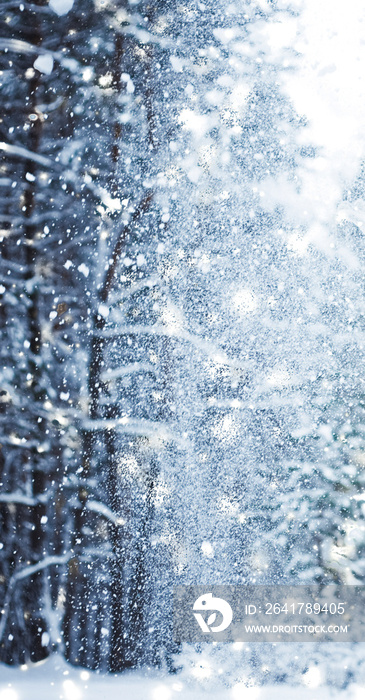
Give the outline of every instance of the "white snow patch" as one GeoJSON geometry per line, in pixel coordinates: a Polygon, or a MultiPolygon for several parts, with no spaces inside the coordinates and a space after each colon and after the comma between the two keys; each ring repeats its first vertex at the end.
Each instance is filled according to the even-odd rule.
{"type": "Polygon", "coordinates": [[[258,304],[257,297],[250,289],[244,288],[235,293],[233,297],[233,306],[236,312],[241,315],[247,315],[252,313],[256,311],[258,304]]]}
{"type": "Polygon", "coordinates": [[[183,71],[184,63],[182,59],[176,56],[170,56],[170,61],[175,72],[181,72],[183,71]]]}
{"type": "Polygon", "coordinates": [[[19,697],[16,691],[12,688],[5,688],[4,690],[0,691],[0,700],[18,700],[19,697]]]}
{"type": "Polygon", "coordinates": [[[98,312],[101,317],[106,318],[109,316],[109,308],[108,306],[104,304],[100,304],[98,308],[98,312]]]}
{"type": "Polygon", "coordinates": [[[194,166],[194,167],[189,169],[187,173],[188,176],[191,182],[196,183],[198,182],[202,174],[202,169],[198,166],[194,166]]]}
{"type": "Polygon", "coordinates": [[[47,632],[43,632],[42,635],[41,640],[41,644],[43,647],[47,647],[49,643],[50,639],[49,635],[47,632]]]}
{"type": "Polygon", "coordinates": [[[224,44],[228,44],[238,36],[240,32],[240,27],[231,27],[229,28],[218,28],[213,30],[213,33],[216,38],[224,44]]]}
{"type": "Polygon", "coordinates": [[[75,682],[70,679],[66,679],[63,683],[63,688],[65,700],[81,700],[83,694],[81,689],[75,682]]]}
{"type": "Polygon", "coordinates": [[[310,688],[316,688],[321,685],[322,679],[322,674],[320,668],[317,666],[311,666],[305,674],[304,673],[303,680],[305,685],[310,688]]]}
{"type": "Polygon", "coordinates": [[[87,278],[89,275],[89,271],[90,273],[89,267],[83,263],[79,265],[77,269],[87,278]]]}
{"type": "Polygon", "coordinates": [[[183,128],[194,133],[198,137],[204,135],[211,127],[211,119],[204,114],[200,114],[190,109],[183,109],[179,116],[179,121],[183,126],[183,128]]]}
{"type": "Polygon", "coordinates": [[[101,190],[100,192],[101,196],[101,200],[103,204],[109,211],[113,213],[117,211],[121,211],[122,207],[122,204],[120,199],[111,197],[107,191],[105,190],[101,190]]]}
{"type": "Polygon", "coordinates": [[[214,554],[214,550],[213,547],[210,542],[206,541],[203,541],[201,546],[201,550],[204,556],[205,556],[209,558],[213,558],[214,554]]]}
{"type": "Polygon", "coordinates": [[[53,58],[51,54],[43,54],[38,56],[36,60],[34,61],[33,66],[36,69],[41,73],[48,75],[52,73],[54,62],[53,58]]]}
{"type": "Polygon", "coordinates": [[[49,3],[50,8],[59,16],[62,16],[66,14],[72,9],[74,2],[74,0],[50,0],[49,3]]]}
{"type": "Polygon", "coordinates": [[[261,696],[261,692],[260,688],[254,687],[248,687],[247,683],[239,682],[234,686],[232,690],[231,695],[232,700],[258,700],[261,696]]]}

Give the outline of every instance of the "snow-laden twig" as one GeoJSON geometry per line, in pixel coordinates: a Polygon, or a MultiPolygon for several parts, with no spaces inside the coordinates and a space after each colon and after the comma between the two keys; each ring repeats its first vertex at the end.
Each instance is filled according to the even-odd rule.
{"type": "Polygon", "coordinates": [[[93,500],[88,500],[85,505],[86,509],[90,511],[98,514],[103,516],[103,517],[111,522],[115,525],[121,526],[125,524],[125,520],[116,514],[104,503],[93,500]]]}
{"type": "Polygon", "coordinates": [[[33,497],[27,496],[20,493],[15,492],[9,493],[0,494],[0,503],[14,503],[29,506],[34,506],[45,503],[49,500],[49,496],[45,495],[40,495],[37,497],[33,497]]]}
{"type": "Polygon", "coordinates": [[[50,159],[33,152],[27,149],[26,148],[3,142],[0,142],[0,150],[10,154],[11,155],[26,159],[37,163],[46,167],[55,166],[54,162],[50,159]]]}
{"type": "Polygon", "coordinates": [[[186,439],[175,434],[167,424],[160,422],[123,417],[115,419],[86,419],[82,420],[82,429],[86,431],[101,431],[114,430],[120,433],[153,438],[161,442],[174,442],[184,447],[186,446],[186,439]]]}
{"type": "Polygon", "coordinates": [[[135,324],[122,327],[117,332],[112,329],[108,330],[96,331],[95,334],[105,340],[114,340],[124,335],[148,335],[169,337],[188,342],[206,355],[216,364],[237,368],[243,368],[248,369],[250,363],[230,358],[223,349],[210,340],[201,337],[184,329],[179,326],[172,324],[172,326],[156,324],[149,325],[135,324]]]}
{"type": "MultiPolygon", "coordinates": [[[[154,33],[140,25],[144,23],[141,15],[135,14],[126,16],[127,23],[121,28],[121,31],[124,35],[132,37],[138,42],[143,45],[154,45],[159,47],[164,50],[169,49],[176,50],[177,45],[174,39],[154,33]]],[[[120,25],[115,22],[114,23],[117,29],[120,30],[120,25]]]]}
{"type": "Polygon", "coordinates": [[[149,289],[156,286],[163,288],[160,277],[154,276],[146,278],[132,284],[128,288],[123,288],[114,293],[109,295],[109,301],[110,305],[117,304],[123,299],[127,299],[146,288],[149,289]]]}
{"type": "Polygon", "coordinates": [[[101,373],[100,379],[104,382],[110,382],[115,380],[121,377],[127,376],[131,374],[142,372],[156,372],[156,367],[150,363],[135,362],[113,369],[114,370],[109,369],[101,373]]]}
{"type": "MultiPolygon", "coordinates": [[[[9,445],[17,448],[17,450],[22,449],[28,450],[33,448],[37,449],[39,446],[39,441],[35,440],[29,440],[25,438],[20,438],[17,436],[12,436],[8,437],[3,435],[1,438],[1,443],[9,445]]],[[[20,401],[12,403],[17,407],[22,405],[20,401]]],[[[42,414],[47,417],[46,411],[42,414]]]]}
{"type": "MultiPolygon", "coordinates": [[[[69,70],[74,70],[79,67],[79,63],[74,59],[68,59],[60,52],[50,50],[23,40],[7,37],[0,37],[0,50],[14,52],[18,54],[51,56],[53,59],[58,61],[62,66],[69,70]]],[[[48,6],[37,6],[37,12],[41,10],[45,11],[48,6]]]]}
{"type": "Polygon", "coordinates": [[[0,37],[0,49],[13,51],[17,53],[24,54],[28,54],[45,55],[49,54],[54,55],[53,53],[45,49],[40,46],[36,46],[28,42],[19,39],[15,39],[8,37],[0,37]]]}

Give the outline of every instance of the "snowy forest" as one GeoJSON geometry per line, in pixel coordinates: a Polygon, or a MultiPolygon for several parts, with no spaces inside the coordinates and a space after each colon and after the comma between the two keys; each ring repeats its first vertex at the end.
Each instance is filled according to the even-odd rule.
{"type": "MultiPolygon", "coordinates": [[[[167,682],[143,698],[198,698],[200,692],[219,698],[264,698],[265,687],[331,687],[343,697],[360,698],[365,681],[364,644],[176,644],[172,632],[172,592],[175,585],[251,584],[365,584],[365,480],[364,293],[365,168],[364,7],[356,0],[351,11],[335,0],[82,0],[1,0],[0,67],[0,242],[0,666],[1,700],[24,698],[8,686],[26,670],[57,676],[55,659],[73,678],[136,678],[152,672],[167,682]]],[[[63,691],[66,700],[90,697],[70,679],[63,691]]],[[[123,698],[138,698],[132,685],[123,698]]]]}

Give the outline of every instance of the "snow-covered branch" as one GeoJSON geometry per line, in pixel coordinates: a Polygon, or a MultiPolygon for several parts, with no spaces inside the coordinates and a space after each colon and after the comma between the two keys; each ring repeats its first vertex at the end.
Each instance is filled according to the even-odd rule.
{"type": "Polygon", "coordinates": [[[4,142],[0,142],[0,150],[13,156],[23,158],[27,160],[32,161],[41,165],[45,167],[55,167],[54,162],[48,158],[33,152],[26,148],[10,144],[4,142]]]}
{"type": "Polygon", "coordinates": [[[159,445],[169,442],[174,442],[185,448],[187,444],[187,439],[174,433],[169,425],[161,422],[130,418],[128,417],[113,419],[83,419],[81,422],[82,429],[86,431],[108,431],[112,430],[122,434],[132,435],[144,437],[148,437],[157,441],[159,445]]]}
{"type": "Polygon", "coordinates": [[[125,524],[125,520],[121,517],[116,514],[104,503],[93,500],[87,500],[85,505],[86,509],[92,512],[99,514],[112,523],[117,526],[121,526],[125,524]]]}
{"type": "Polygon", "coordinates": [[[114,381],[122,377],[127,376],[131,374],[142,372],[156,372],[156,367],[150,363],[135,362],[113,369],[109,369],[102,372],[100,377],[103,382],[109,382],[114,381]]]}
{"type": "Polygon", "coordinates": [[[121,327],[118,331],[108,329],[100,331],[95,331],[95,335],[104,339],[112,341],[124,335],[146,335],[168,337],[187,342],[209,357],[213,362],[219,365],[224,365],[235,368],[243,368],[247,369],[250,365],[249,361],[245,362],[231,358],[218,346],[211,341],[185,330],[179,326],[172,324],[171,326],[156,324],[148,325],[136,324],[121,327]]]}
{"type": "Polygon", "coordinates": [[[0,494],[0,503],[18,504],[32,507],[37,505],[46,503],[49,500],[50,494],[40,495],[36,497],[32,497],[21,494],[21,493],[14,492],[12,493],[8,493],[0,494]]]}

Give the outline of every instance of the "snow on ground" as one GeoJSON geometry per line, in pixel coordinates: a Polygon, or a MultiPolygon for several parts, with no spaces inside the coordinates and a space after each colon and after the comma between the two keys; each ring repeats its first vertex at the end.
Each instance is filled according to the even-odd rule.
{"type": "Polygon", "coordinates": [[[189,685],[181,681],[178,675],[169,676],[156,672],[147,675],[133,671],[117,675],[107,676],[69,666],[60,656],[55,655],[48,660],[19,669],[0,665],[0,700],[156,700],[236,700],[294,700],[334,700],[362,700],[365,696],[365,689],[354,685],[343,691],[334,691],[320,687],[314,688],[315,679],[307,689],[283,685],[259,687],[250,687],[240,684],[228,689],[221,686],[212,691],[195,684],[189,685]]]}

